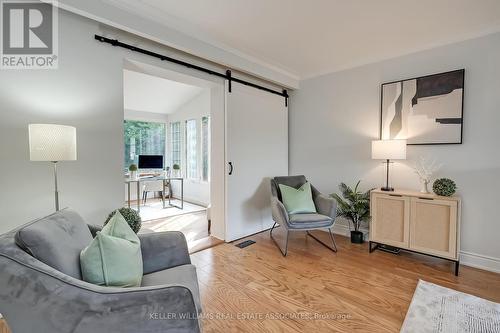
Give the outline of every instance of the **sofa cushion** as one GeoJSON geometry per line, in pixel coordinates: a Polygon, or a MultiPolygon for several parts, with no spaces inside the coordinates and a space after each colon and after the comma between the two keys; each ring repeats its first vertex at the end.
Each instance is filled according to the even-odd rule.
{"type": "Polygon", "coordinates": [[[201,313],[201,308],[202,310],[196,271],[196,267],[190,263],[185,265],[177,266],[172,268],[144,275],[142,279],[142,287],[165,285],[171,284],[184,286],[190,290],[193,296],[198,313],[201,313]]]}
{"type": "Polygon", "coordinates": [[[143,265],[140,241],[138,237],[118,210],[117,210],[108,223],[96,235],[95,239],[80,253],[80,262],[83,280],[87,282],[99,285],[121,287],[136,287],[140,286],[143,273],[143,265]]]}
{"type": "Polygon", "coordinates": [[[280,184],[286,185],[294,188],[298,188],[302,186],[302,185],[306,183],[306,178],[303,174],[298,176],[278,176],[273,178],[272,181],[273,185],[277,188],[271,190],[273,191],[276,190],[276,196],[277,194],[279,200],[282,201],[282,195],[280,190],[279,185],[280,184]]]}
{"type": "Polygon", "coordinates": [[[300,229],[315,228],[319,228],[330,227],[333,223],[333,219],[327,216],[315,213],[306,214],[302,213],[303,214],[291,214],[289,217],[289,224],[291,228],[300,229]]]}
{"type": "Polygon", "coordinates": [[[314,202],[312,198],[311,186],[308,181],[298,188],[291,187],[283,184],[279,184],[280,191],[282,196],[282,201],[286,209],[289,214],[304,213],[316,213],[316,208],[314,202]]]}
{"type": "Polygon", "coordinates": [[[30,223],[18,230],[15,236],[16,244],[37,259],[46,264],[63,273],[81,280],[80,261],[79,259],[81,250],[92,241],[92,236],[88,227],[81,217],[74,210],[68,209],[63,209],[48,216],[37,220],[30,223]]]}

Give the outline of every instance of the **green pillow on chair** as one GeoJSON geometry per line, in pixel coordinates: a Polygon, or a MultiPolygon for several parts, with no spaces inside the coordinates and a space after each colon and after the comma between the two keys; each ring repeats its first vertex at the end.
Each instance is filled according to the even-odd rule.
{"type": "Polygon", "coordinates": [[[80,263],[83,280],[94,284],[106,286],[129,287],[140,286],[143,274],[143,266],[140,242],[138,237],[128,224],[118,210],[111,219],[97,234],[93,241],[80,253],[80,263]]]}
{"type": "Polygon", "coordinates": [[[279,186],[283,203],[286,209],[289,214],[304,213],[317,213],[316,208],[312,198],[311,186],[309,182],[305,182],[300,188],[296,189],[287,185],[279,184],[279,186]]]}

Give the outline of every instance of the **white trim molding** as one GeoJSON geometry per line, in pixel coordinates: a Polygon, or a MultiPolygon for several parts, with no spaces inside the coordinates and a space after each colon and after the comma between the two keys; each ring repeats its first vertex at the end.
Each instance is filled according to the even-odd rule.
{"type": "Polygon", "coordinates": [[[460,264],[489,271],[493,272],[500,273],[500,258],[496,258],[475,253],[464,251],[460,251],[460,264]]]}
{"type": "MultiPolygon", "coordinates": [[[[345,224],[341,223],[336,223],[332,229],[332,233],[351,238],[350,237],[350,232],[351,230],[349,226],[345,224]]],[[[366,228],[360,228],[360,231],[363,232],[365,242],[369,240],[369,230],[366,228]]]]}

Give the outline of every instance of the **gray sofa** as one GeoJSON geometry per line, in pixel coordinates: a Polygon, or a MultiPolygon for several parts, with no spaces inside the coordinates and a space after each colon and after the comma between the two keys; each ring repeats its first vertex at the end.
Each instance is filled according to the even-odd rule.
{"type": "Polygon", "coordinates": [[[279,188],[279,184],[286,185],[295,188],[299,188],[307,181],[306,177],[302,175],[296,176],[283,176],[271,178],[271,201],[272,215],[274,222],[273,226],[270,231],[270,236],[281,252],[283,256],[287,255],[289,231],[306,231],[306,234],[334,252],[337,252],[335,240],[331,230],[333,227],[336,219],[337,205],[335,199],[322,194],[313,186],[311,185],[313,199],[317,213],[308,213],[288,214],[282,201],[281,193],[279,188]],[[276,226],[284,227],[286,234],[284,250],[273,236],[273,232],[276,226]],[[327,229],[331,241],[331,245],[327,244],[312,234],[310,230],[327,229]]]}
{"type": "Polygon", "coordinates": [[[141,287],[123,288],[98,286],[82,281],[79,263],[79,252],[92,241],[92,236],[100,227],[88,226],[76,212],[70,209],[66,209],[27,224],[0,236],[0,311],[6,319],[13,333],[104,332],[136,333],[141,332],[201,332],[197,317],[201,312],[201,307],[196,269],[191,263],[184,234],[177,232],[140,234],[144,273],[141,287]]]}

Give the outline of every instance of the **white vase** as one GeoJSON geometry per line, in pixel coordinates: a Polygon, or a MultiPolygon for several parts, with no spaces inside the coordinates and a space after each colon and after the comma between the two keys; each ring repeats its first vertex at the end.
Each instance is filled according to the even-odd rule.
{"type": "Polygon", "coordinates": [[[422,193],[426,193],[426,194],[430,193],[428,189],[429,180],[421,180],[421,188],[420,192],[422,193]]]}
{"type": "Polygon", "coordinates": [[[130,171],[130,172],[129,176],[130,180],[134,181],[138,179],[138,176],[137,171],[130,171]]]}

